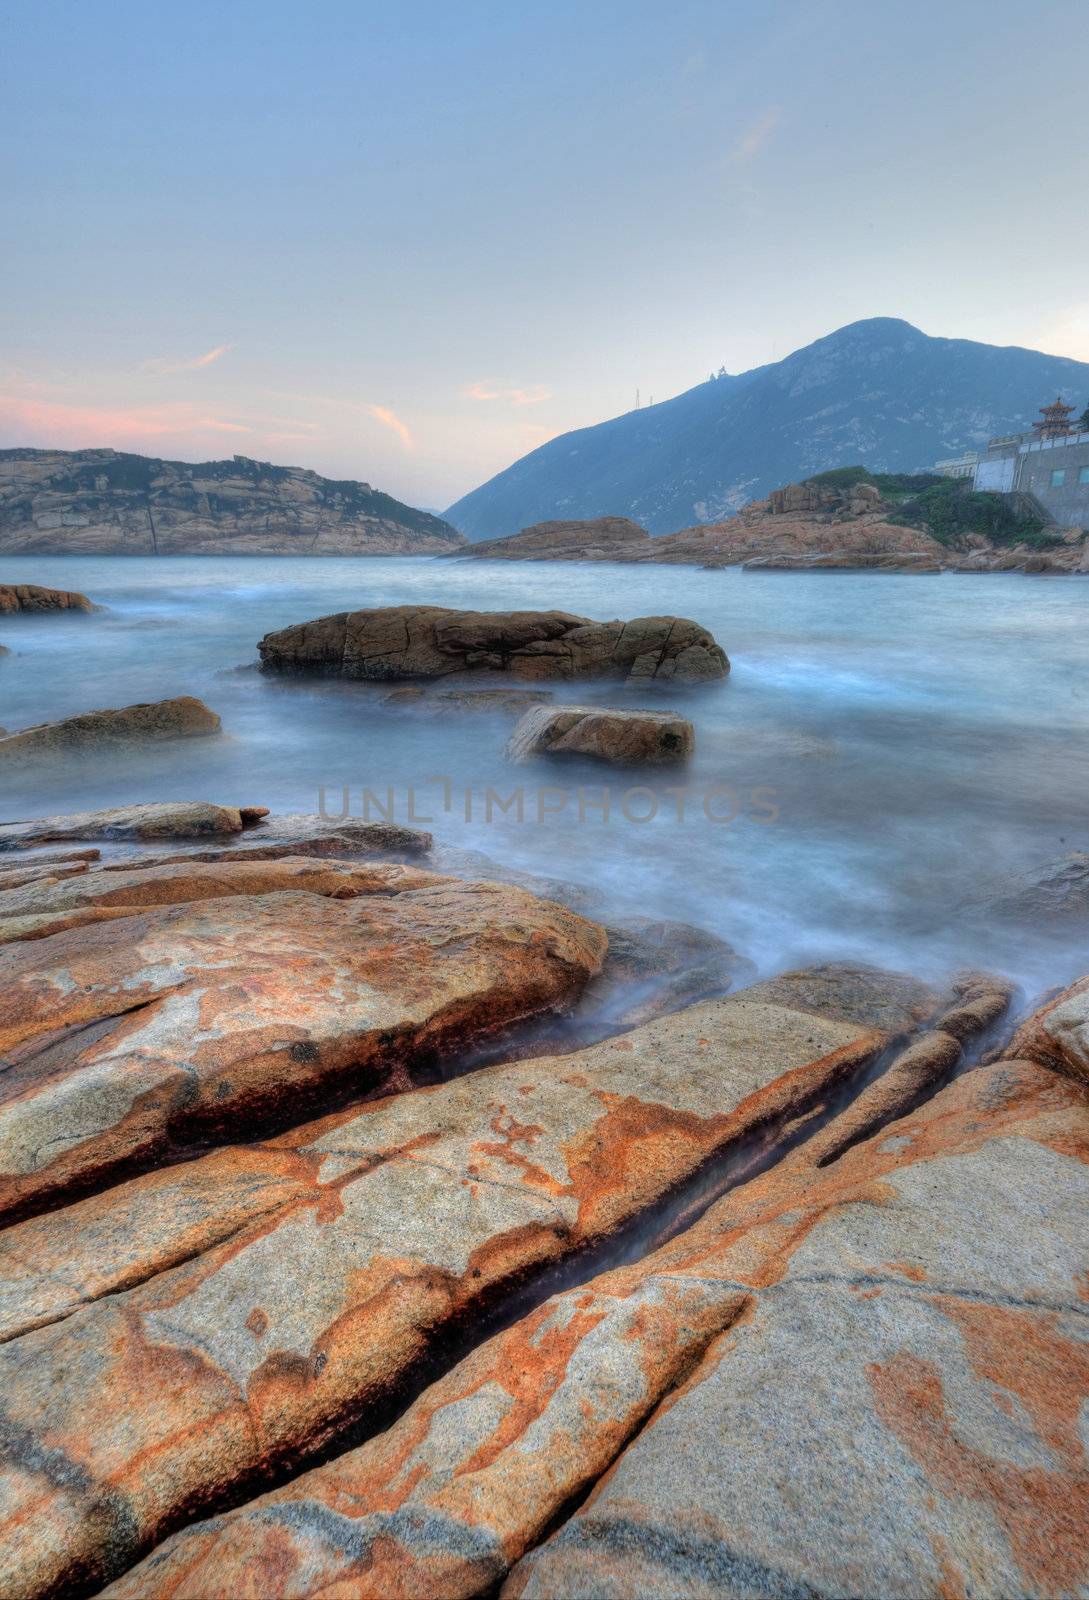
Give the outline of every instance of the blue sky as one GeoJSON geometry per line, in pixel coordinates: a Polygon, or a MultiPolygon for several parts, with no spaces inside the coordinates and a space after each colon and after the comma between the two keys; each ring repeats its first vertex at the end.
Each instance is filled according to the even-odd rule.
{"type": "Polygon", "coordinates": [[[6,183],[0,218],[0,444],[108,445],[195,460],[238,452],[368,480],[420,505],[442,506],[554,434],[679,390],[721,365],[741,371],[865,315],[903,316],[931,333],[1028,344],[1089,360],[1089,134],[1086,87],[1089,11],[1084,0],[913,0],[763,0],[600,0],[453,4],[260,1],[8,0],[0,88],[6,183]]]}

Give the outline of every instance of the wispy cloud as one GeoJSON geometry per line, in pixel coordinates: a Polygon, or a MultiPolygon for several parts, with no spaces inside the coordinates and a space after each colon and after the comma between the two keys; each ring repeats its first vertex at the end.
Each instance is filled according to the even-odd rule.
{"type": "Polygon", "coordinates": [[[203,354],[189,360],[179,360],[168,358],[154,358],[144,363],[145,370],[160,375],[172,374],[203,369],[217,362],[233,347],[229,344],[222,344],[211,349],[203,354]]]}
{"type": "Polygon", "coordinates": [[[410,430],[406,423],[390,408],[376,404],[368,404],[367,410],[371,416],[395,433],[406,449],[411,449],[413,445],[413,438],[410,430]]]}
{"type": "Polygon", "coordinates": [[[782,121],[782,109],[774,105],[767,108],[749,124],[729,153],[729,161],[736,166],[748,165],[764,148],[782,121]]]}
{"type": "Polygon", "coordinates": [[[525,406],[538,404],[551,398],[552,393],[548,388],[539,385],[526,388],[506,388],[498,387],[489,380],[480,380],[468,386],[464,392],[468,398],[483,402],[501,401],[518,406],[525,406]]]}
{"type": "Polygon", "coordinates": [[[180,404],[141,408],[105,408],[38,399],[9,393],[0,395],[0,425],[10,435],[32,435],[33,441],[72,447],[128,443],[167,436],[253,433],[249,426],[227,419],[199,414],[189,406],[180,404]]]}

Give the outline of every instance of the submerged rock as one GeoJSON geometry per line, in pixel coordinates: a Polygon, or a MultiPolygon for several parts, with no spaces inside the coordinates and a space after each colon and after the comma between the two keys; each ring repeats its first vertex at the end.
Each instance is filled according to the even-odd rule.
{"type": "Polygon", "coordinates": [[[607,925],[608,953],[600,976],[592,981],[583,995],[582,1009],[616,1026],[634,1026],[674,1012],[701,999],[726,992],[740,979],[750,982],[756,977],[756,967],[724,940],[706,930],[675,921],[637,917],[607,925]]]}
{"type": "Polygon", "coordinates": [[[371,680],[430,679],[471,671],[496,671],[524,680],[617,678],[636,683],[650,680],[692,682],[722,679],[730,671],[727,657],[708,632],[693,621],[672,617],[649,617],[603,623],[561,612],[469,612],[425,606],[402,606],[342,613],[289,627],[264,637],[258,647],[265,673],[309,674],[371,680]]]}
{"type": "Polygon", "coordinates": [[[409,1065],[435,1051],[447,1051],[573,998],[601,965],[607,939],[597,926],[514,888],[449,881],[403,867],[287,861],[146,869],[132,874],[92,874],[85,884],[9,891],[4,899],[13,914],[46,916],[46,942],[26,941],[0,948],[0,1047],[9,1062],[0,1110],[0,1214],[40,1204],[75,1185],[98,1181],[134,1162],[145,1163],[197,1134],[238,1130],[256,1115],[299,1111],[320,1089],[404,1086],[409,1065]],[[111,917],[98,925],[52,931],[66,916],[80,922],[84,909],[111,917]]]}
{"type": "Polygon", "coordinates": [[[686,763],[693,753],[695,738],[692,722],[672,712],[565,706],[535,708],[526,713],[515,728],[506,752],[515,762],[546,755],[554,757],[571,756],[589,757],[617,764],[673,765],[686,763]]]}
{"type": "Polygon", "coordinates": [[[99,609],[84,594],[34,585],[21,584],[11,585],[0,584],[0,614],[11,614],[21,612],[37,612],[63,610],[90,613],[99,609]]]}
{"type": "Polygon", "coordinates": [[[225,807],[203,802],[157,802],[131,806],[84,812],[0,825],[0,852],[54,842],[93,840],[178,840],[240,833],[269,813],[262,807],[225,807]]]}
{"type": "MultiPolygon", "coordinates": [[[[769,1000],[759,986],[743,995],[708,1003],[575,1055],[490,1068],[435,1088],[370,1103],[266,1143],[218,1151],[0,1234],[5,1306],[0,1365],[8,1422],[25,1444],[0,1486],[2,1588],[28,1597],[114,1577],[184,1517],[234,1498],[257,1474],[304,1461],[408,1382],[428,1353],[448,1349],[457,1329],[528,1278],[616,1237],[715,1160],[713,1183],[721,1189],[744,1174],[754,1149],[811,1102],[870,1063],[889,1040],[883,1028],[828,1019],[769,1000]],[[44,1450],[62,1468],[43,1478],[36,1465],[44,1450]]],[[[628,1344],[611,1339],[617,1362],[638,1361],[645,1337],[663,1339],[667,1328],[650,1305],[628,1344]]],[[[589,1427],[611,1387],[579,1385],[584,1421],[589,1427]]],[[[898,1020],[907,1028],[928,994],[918,985],[898,1020]]],[[[549,1396],[525,1373],[526,1402],[541,1411],[549,1396]]],[[[456,1437],[465,1445],[478,1425],[467,1413],[456,1437]]],[[[499,1515],[498,1500],[480,1504],[477,1515],[499,1515]]],[[[460,947],[451,925],[445,965],[460,947]]]]}
{"type": "Polygon", "coordinates": [[[482,690],[452,689],[441,691],[428,691],[424,686],[404,685],[385,696],[384,703],[399,708],[433,714],[441,714],[451,710],[479,713],[511,713],[521,716],[528,708],[550,702],[553,698],[552,691],[504,688],[482,690]]]}
{"type": "Polygon", "coordinates": [[[981,886],[965,903],[961,910],[977,918],[995,918],[1044,927],[1061,928],[1080,923],[1089,923],[1089,852],[1073,851],[1019,873],[1006,875],[981,886]]]}
{"type": "Polygon", "coordinates": [[[53,758],[85,755],[94,751],[132,744],[144,744],[218,735],[222,730],[221,719],[196,697],[186,696],[154,703],[137,704],[119,709],[98,710],[12,732],[0,739],[0,765],[53,758]]]}

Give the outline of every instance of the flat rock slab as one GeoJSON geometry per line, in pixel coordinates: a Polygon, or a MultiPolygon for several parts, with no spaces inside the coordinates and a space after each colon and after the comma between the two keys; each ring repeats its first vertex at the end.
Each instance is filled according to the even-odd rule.
{"type": "Polygon", "coordinates": [[[587,757],[622,765],[681,765],[691,758],[696,743],[692,722],[672,712],[618,710],[613,708],[577,707],[538,707],[525,712],[514,731],[507,747],[507,756],[518,762],[540,757],[587,757]]]}
{"type": "Polygon", "coordinates": [[[248,855],[239,851],[239,859],[205,862],[182,856],[167,862],[89,870],[86,864],[52,869],[49,877],[6,886],[0,871],[0,940],[13,928],[33,918],[36,938],[63,930],[72,914],[87,909],[107,909],[119,915],[133,915],[153,907],[184,904],[226,897],[296,891],[321,895],[331,899],[351,899],[364,894],[389,895],[447,884],[449,879],[414,867],[384,863],[357,863],[306,857],[248,855]]]}
{"type": "Polygon", "coordinates": [[[372,1103],[259,1147],[223,1151],[7,1230],[0,1238],[11,1295],[0,1373],[10,1435],[21,1442],[4,1482],[1,1587],[36,1596],[68,1584],[100,1582],[121,1572],[177,1522],[236,1495],[259,1474],[305,1459],[399,1386],[468,1319],[525,1279],[611,1238],[715,1158],[722,1185],[750,1159],[754,1133],[763,1136],[869,1061],[888,1039],[884,1031],[769,1002],[756,990],[666,1019],[575,1055],[492,1068],[435,1088],[372,1103]],[[248,1182],[255,1220],[244,1222],[248,1182]],[[292,1198],[277,1202],[278,1183],[288,1184],[292,1198]],[[21,1332],[20,1317],[45,1323],[21,1332]],[[101,1297],[83,1304],[91,1281],[101,1297]]]}
{"type": "Polygon", "coordinates": [[[675,617],[650,617],[601,623],[563,612],[472,612],[422,606],[401,606],[343,613],[292,626],[266,636],[258,645],[263,672],[278,674],[303,674],[372,680],[431,679],[472,671],[493,671],[530,681],[614,678],[634,683],[650,681],[702,682],[725,678],[730,662],[711,635],[695,622],[675,617]]]}
{"type": "Polygon", "coordinates": [[[217,1137],[255,1117],[305,1107],[308,1098],[344,1083],[365,1090],[406,1085],[409,1065],[572,999],[602,964],[607,938],[596,925],[511,887],[440,880],[409,867],[290,861],[156,868],[133,874],[92,874],[85,885],[8,891],[26,915],[63,916],[90,902],[112,920],[0,948],[0,1048],[7,1062],[0,1099],[0,1214],[42,1203],[74,1185],[100,1181],[132,1162],[145,1163],[192,1136],[217,1137]]]}
{"type": "Polygon", "coordinates": [[[139,841],[196,839],[237,834],[268,814],[267,807],[226,807],[203,802],[156,802],[146,804],[69,814],[0,825],[0,852],[65,841],[139,841]]]}
{"type": "Polygon", "coordinates": [[[777,1169],[723,1198],[693,1229],[639,1262],[558,1295],[477,1349],[424,1392],[385,1433],[233,1511],[182,1530],[106,1592],[114,1600],[202,1600],[212,1592],[296,1600],[309,1595],[448,1600],[491,1592],[513,1566],[509,1596],[777,1595],[1076,1594],[1089,1557],[1078,1407],[1089,1393],[1083,1281],[1089,1177],[1074,1153],[1089,1135],[1086,1098],[1029,1063],[1004,1063],[963,1077],[927,1105],[802,1184],[777,1169]],[[589,1503],[519,1565],[519,1560],[595,1482],[589,1503]],[[987,1206],[988,1238],[980,1242],[976,1205],[987,1206]]]}

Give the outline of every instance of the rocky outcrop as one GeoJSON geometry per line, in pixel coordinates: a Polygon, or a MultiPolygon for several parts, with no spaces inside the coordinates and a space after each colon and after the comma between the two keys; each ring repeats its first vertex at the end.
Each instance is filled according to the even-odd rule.
{"type": "Polygon", "coordinates": [[[165,701],[89,712],[58,721],[11,732],[0,738],[0,767],[68,757],[82,757],[98,751],[108,752],[119,747],[217,736],[222,730],[221,719],[198,698],[186,696],[165,701]]]}
{"type": "Polygon", "coordinates": [[[23,822],[0,824],[0,852],[65,841],[120,840],[134,841],[200,839],[239,833],[268,815],[267,807],[225,807],[202,802],[155,802],[146,804],[69,814],[23,822]]]}
{"type": "Polygon", "coordinates": [[[537,560],[579,560],[604,561],[627,560],[644,551],[651,538],[646,529],[626,518],[606,516],[587,520],[541,522],[510,536],[473,543],[454,553],[460,557],[482,559],[537,560]]]}
{"type": "Polygon", "coordinates": [[[196,554],[311,555],[443,554],[462,546],[464,537],[440,518],[408,506],[362,482],[328,480],[311,471],[262,463],[237,455],[232,460],[192,464],[98,449],[72,452],[20,449],[0,451],[0,554],[196,554]]]}
{"type": "Polygon", "coordinates": [[[829,513],[840,518],[847,519],[882,509],[883,504],[879,490],[873,484],[859,483],[842,489],[814,479],[776,489],[769,494],[767,504],[769,513],[776,516],[821,513],[829,513]]]}
{"type": "Polygon", "coordinates": [[[425,606],[403,606],[342,613],[289,627],[266,636],[258,644],[263,672],[278,674],[308,674],[370,680],[432,679],[465,672],[502,672],[526,681],[618,678],[635,684],[652,680],[688,683],[720,679],[729,672],[728,658],[709,633],[693,621],[672,617],[650,617],[602,623],[562,612],[468,612],[425,606]]]}
{"type": "Polygon", "coordinates": [[[533,708],[522,717],[509,740],[507,755],[516,762],[541,757],[587,757],[622,765],[675,765],[687,762],[694,751],[695,735],[692,723],[674,712],[626,711],[610,708],[562,706],[533,708]]]}
{"type": "Polygon", "coordinates": [[[1089,1392],[1081,1313],[1089,1187],[1077,1155],[1089,1127],[1085,1096],[1027,1062],[1006,1062],[960,1078],[927,1105],[821,1168],[775,1168],[720,1198],[692,1228],[642,1258],[559,1292],[437,1378],[385,1432],[247,1504],[183,1530],[107,1591],[111,1600],[197,1600],[213,1590],[287,1600],[318,1594],[453,1600],[497,1591],[512,1596],[756,1595],[1076,1594],[1089,1559],[1081,1501],[1087,1491],[1078,1416],[1089,1392]]]}
{"type": "Polygon", "coordinates": [[[6,1101],[0,1108],[0,1213],[38,1205],[59,1192],[163,1155],[174,1144],[289,1107],[295,1117],[307,1099],[345,1084],[357,1091],[405,1084],[413,1062],[436,1051],[453,1052],[482,1035],[571,999],[600,967],[607,941],[597,926],[515,889],[448,881],[407,866],[358,866],[287,860],[152,868],[128,874],[93,874],[78,885],[14,889],[2,898],[10,916],[48,918],[35,931],[51,937],[7,945],[0,953],[0,1046],[8,1060],[6,1101]],[[56,926],[88,909],[110,920],[60,933],[56,926]]]}
{"type": "MultiPolygon", "coordinates": [[[[98,609],[84,594],[33,585],[22,584],[10,585],[0,584],[0,614],[13,614],[22,612],[73,611],[89,613],[98,609]]],[[[0,653],[8,653],[1,648],[0,653]]]]}
{"type": "MultiPolygon", "coordinates": [[[[700,1171],[713,1194],[745,1174],[754,1146],[874,1060],[890,1036],[867,1020],[846,1023],[772,1000],[759,988],[648,1025],[577,1055],[489,1068],[426,1091],[371,1102],[264,1144],[227,1148],[3,1232],[6,1342],[0,1348],[7,1425],[23,1441],[2,1485],[0,1588],[29,1597],[113,1578],[181,1519],[236,1499],[257,1473],[300,1464],[405,1386],[429,1352],[449,1351],[457,1329],[527,1279],[617,1237],[700,1171]],[[58,1469],[44,1478],[37,1466],[45,1449],[58,1469]]],[[[916,984],[880,1006],[905,1028],[936,999],[916,984]]],[[[466,945],[462,918],[449,921],[445,965],[466,945]]],[[[548,961],[548,947],[528,933],[523,912],[523,960],[548,961]]],[[[548,1402],[527,1370],[521,1377],[531,1409],[548,1402]]],[[[404,968],[415,973],[421,955],[413,948],[404,968]]],[[[119,924],[127,937],[142,918],[119,924]]]]}

